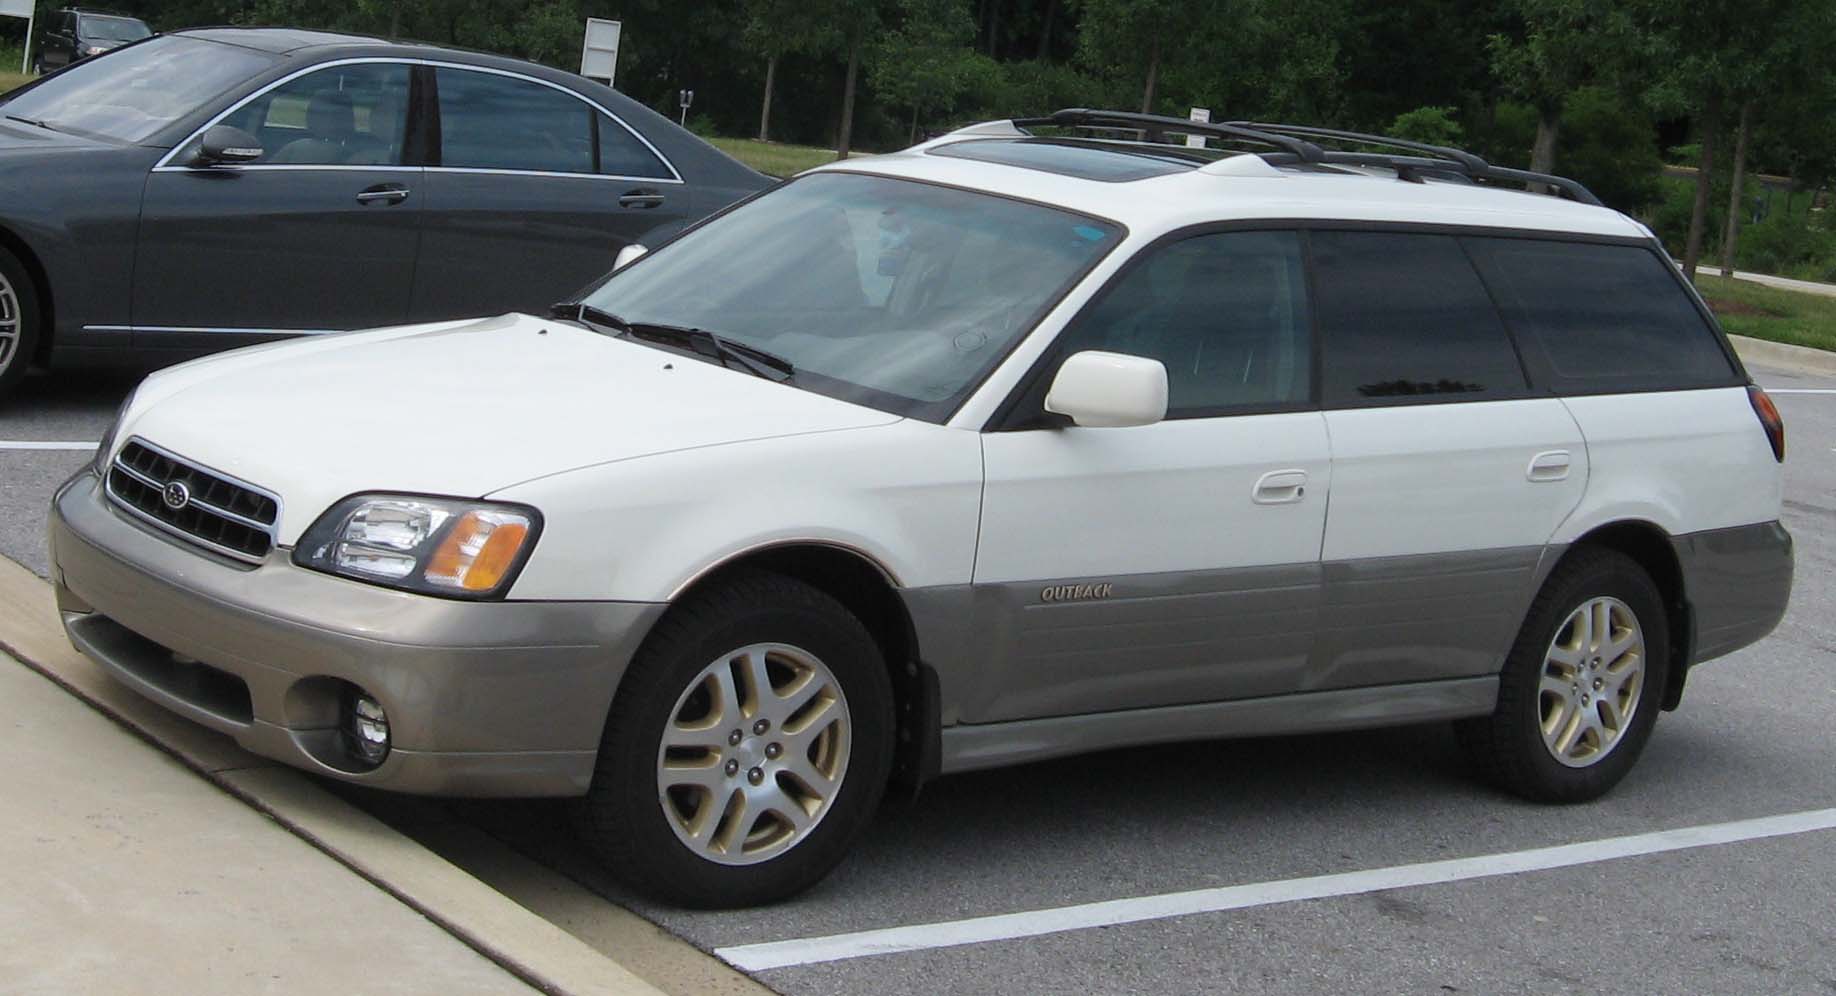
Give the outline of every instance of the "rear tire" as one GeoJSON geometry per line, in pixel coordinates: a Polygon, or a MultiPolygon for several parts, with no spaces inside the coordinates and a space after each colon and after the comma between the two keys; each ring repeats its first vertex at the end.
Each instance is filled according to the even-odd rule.
{"type": "Polygon", "coordinates": [[[43,313],[30,275],[21,261],[6,249],[0,247],[0,401],[4,401],[24,377],[37,351],[43,313]]]}
{"type": "Polygon", "coordinates": [[[1499,699],[1493,715],[1456,723],[1457,734],[1484,776],[1499,787],[1530,800],[1573,804],[1598,798],[1617,784],[1633,766],[1653,730],[1664,695],[1669,663],[1668,627],[1663,598],[1647,572],[1635,560],[1614,550],[1586,548],[1571,552],[1552,573],[1536,597],[1500,675],[1499,699]]]}
{"type": "Polygon", "coordinates": [[[673,608],[644,643],[622,681],[606,724],[592,785],[579,807],[579,829],[589,847],[621,881],[655,899],[686,907],[723,908],[769,903],[804,891],[833,870],[870,818],[884,792],[893,753],[894,704],[891,681],[877,645],[862,623],[829,595],[805,583],[773,573],[741,574],[673,608]]]}

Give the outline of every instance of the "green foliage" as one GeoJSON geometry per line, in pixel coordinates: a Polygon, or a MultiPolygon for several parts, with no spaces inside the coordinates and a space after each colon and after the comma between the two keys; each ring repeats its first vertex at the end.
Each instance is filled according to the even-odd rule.
{"type": "Polygon", "coordinates": [[[922,114],[951,112],[963,95],[977,89],[985,90],[1000,73],[995,61],[969,48],[976,29],[966,10],[953,0],[897,0],[898,25],[875,40],[868,53],[868,80],[877,95],[892,105],[910,110],[914,131],[922,114]]]}
{"type": "Polygon", "coordinates": [[[1430,144],[1458,147],[1462,141],[1463,130],[1455,118],[1455,109],[1451,107],[1424,106],[1398,115],[1384,133],[1390,136],[1430,144]]]}
{"type": "Polygon", "coordinates": [[[1605,87],[1589,86],[1573,91],[1564,102],[1556,162],[1558,173],[1579,179],[1608,205],[1635,215],[1659,200],[1662,162],[1649,118],[1605,87]]]}
{"type": "Polygon", "coordinates": [[[1735,334],[1824,349],[1836,349],[1836,298],[1787,291],[1743,280],[1702,275],[1697,278],[1698,288],[1726,331],[1735,334]]]}

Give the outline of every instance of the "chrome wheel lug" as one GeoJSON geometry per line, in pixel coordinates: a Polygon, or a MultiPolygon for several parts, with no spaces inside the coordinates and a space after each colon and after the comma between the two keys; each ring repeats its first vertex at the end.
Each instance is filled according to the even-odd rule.
{"type": "Polygon", "coordinates": [[[743,738],[742,730],[734,729],[728,736],[727,741],[730,746],[736,746],[740,744],[743,738]]]}
{"type": "Polygon", "coordinates": [[[765,752],[765,756],[769,759],[777,759],[782,753],[782,748],[780,744],[774,742],[767,745],[765,752]]]}
{"type": "Polygon", "coordinates": [[[739,768],[739,762],[734,759],[729,759],[724,766],[725,773],[730,777],[737,775],[739,768]]]}
{"type": "Polygon", "coordinates": [[[749,770],[747,777],[749,782],[755,786],[761,784],[764,779],[764,773],[761,768],[755,767],[749,770]]]}
{"type": "Polygon", "coordinates": [[[760,719],[753,724],[752,731],[755,735],[761,735],[768,731],[770,727],[769,721],[764,719],[760,719]]]}

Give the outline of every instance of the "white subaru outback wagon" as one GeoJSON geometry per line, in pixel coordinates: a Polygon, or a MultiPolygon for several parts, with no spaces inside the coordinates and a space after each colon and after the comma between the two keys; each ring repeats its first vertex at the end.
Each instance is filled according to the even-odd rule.
{"type": "Polygon", "coordinates": [[[57,492],[51,529],[58,603],[73,645],[139,692],[268,756],[335,779],[419,794],[577,797],[587,842],[630,885],[681,905],[758,904],[807,888],[838,862],[887,789],[943,774],[1133,744],[1454,720],[1480,771],[1510,792],[1557,803],[1598,797],[1625,775],[1695,664],[1759,640],[1781,619],[1792,582],[1791,539],[1779,522],[1783,425],[1653,235],[1571,181],[1500,169],[1459,151],[1289,126],[1212,125],[1076,110],[1038,121],[980,124],[903,152],[812,171],[724,212],[622,268],[557,312],[342,334],[224,354],[152,375],[128,402],[92,466],[57,492]],[[1077,137],[1089,124],[1141,130],[1140,141],[1077,137]],[[1204,150],[1155,143],[1160,130],[1203,134],[1204,150]]]}

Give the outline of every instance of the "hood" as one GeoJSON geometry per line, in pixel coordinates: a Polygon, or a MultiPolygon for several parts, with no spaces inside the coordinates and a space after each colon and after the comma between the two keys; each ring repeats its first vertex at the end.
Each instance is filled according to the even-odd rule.
{"type": "Polygon", "coordinates": [[[5,106],[0,104],[0,156],[29,156],[36,154],[120,148],[118,144],[75,135],[68,132],[56,131],[5,118],[5,106]]]}
{"type": "Polygon", "coordinates": [[[386,491],[479,498],[514,484],[576,468],[684,449],[891,423],[898,416],[832,399],[677,353],[522,314],[484,320],[324,336],[222,354],[155,374],[141,387],[117,439],[138,436],[184,457],[276,492],[282,499],[281,544],[289,544],[332,503],[356,492],[386,491]]]}

